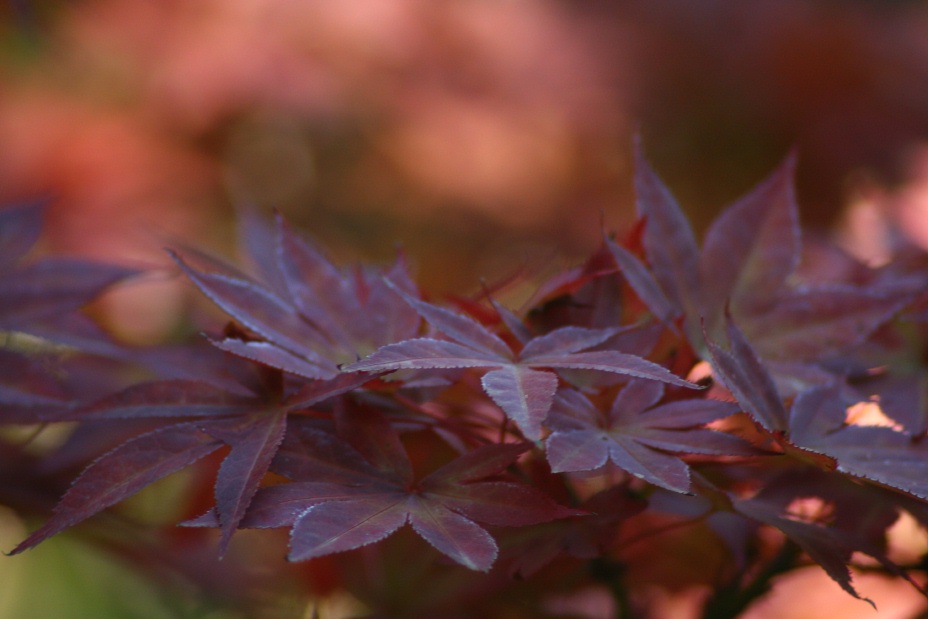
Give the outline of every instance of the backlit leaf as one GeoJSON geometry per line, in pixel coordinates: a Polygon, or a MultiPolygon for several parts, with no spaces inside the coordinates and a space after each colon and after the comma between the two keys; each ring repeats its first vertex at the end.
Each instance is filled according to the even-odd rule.
{"type": "Polygon", "coordinates": [[[829,286],[798,290],[779,299],[773,308],[751,326],[752,340],[763,357],[792,360],[815,360],[849,348],[863,341],[880,326],[892,318],[908,301],[909,296],[847,286],[829,286]]]}
{"type": "Polygon", "coordinates": [[[733,313],[767,311],[773,295],[782,289],[798,265],[800,253],[799,243],[798,214],[793,184],[796,161],[794,155],[790,155],[782,165],[767,179],[726,209],[713,223],[706,235],[699,263],[704,302],[708,308],[714,308],[713,316],[729,302],[733,313]]]}
{"type": "Polygon", "coordinates": [[[646,160],[641,143],[637,141],[635,147],[635,177],[636,205],[639,215],[646,218],[643,240],[655,276],[665,296],[677,307],[691,314],[701,304],[699,290],[698,263],[699,252],[694,234],[686,217],[676,200],[646,160]]]}

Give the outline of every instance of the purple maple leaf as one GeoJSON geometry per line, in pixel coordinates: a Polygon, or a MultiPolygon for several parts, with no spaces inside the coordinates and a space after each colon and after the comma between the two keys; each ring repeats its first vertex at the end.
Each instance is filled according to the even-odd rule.
{"type": "Polygon", "coordinates": [[[34,260],[23,260],[40,235],[44,204],[37,203],[0,209],[0,330],[32,332],[34,328],[40,329],[43,336],[58,332],[49,325],[85,305],[110,286],[138,273],[135,269],[92,262],[75,258],[47,257],[34,260]]]}
{"type": "Polygon", "coordinates": [[[430,324],[453,341],[429,338],[416,338],[384,346],[362,360],[343,367],[343,371],[383,372],[407,369],[488,368],[481,381],[485,392],[517,425],[525,437],[531,440],[540,440],[542,424],[550,409],[558,383],[558,376],[552,370],[580,370],[605,372],[665,382],[674,385],[695,388],[695,385],[676,376],[663,367],[639,357],[614,350],[587,350],[605,342],[618,333],[620,329],[594,329],[572,326],[562,327],[527,341],[517,354],[499,337],[481,324],[468,317],[414,298],[398,290],[403,297],[430,324]]]}
{"type": "Polygon", "coordinates": [[[888,486],[928,500],[928,449],[910,434],[886,427],[856,426],[846,424],[847,407],[856,402],[848,399],[846,389],[839,383],[809,389],[796,396],[788,412],[766,367],[761,363],[749,342],[729,319],[727,328],[732,347],[729,352],[709,341],[714,373],[731,391],[745,411],[778,441],[788,453],[801,456],[802,452],[818,454],[825,457],[829,467],[870,482],[888,486]]]}
{"type": "MultiPolygon", "coordinates": [[[[407,523],[440,553],[473,570],[487,571],[494,562],[498,551],[494,538],[478,523],[500,526],[524,526],[585,513],[562,507],[536,488],[498,478],[502,472],[530,447],[530,443],[485,445],[467,453],[417,481],[398,435],[384,417],[372,409],[346,408],[338,415],[337,434],[314,425],[302,424],[292,429],[275,459],[273,469],[294,482],[260,489],[240,525],[244,527],[266,528],[291,526],[290,560],[300,561],[338,552],[352,550],[384,539],[407,523]]],[[[215,510],[187,524],[195,526],[217,526],[218,520],[215,510]]]]}
{"type": "Polygon", "coordinates": [[[339,364],[353,361],[385,344],[413,336],[419,327],[419,317],[382,278],[388,275],[396,289],[414,294],[415,289],[403,261],[399,260],[385,273],[375,269],[348,271],[338,269],[313,246],[293,231],[278,216],[276,236],[267,232],[247,237],[249,249],[259,262],[266,285],[218,264],[212,272],[197,270],[176,254],[172,255],[194,284],[217,305],[260,339],[248,340],[231,337],[213,342],[216,346],[231,353],[308,379],[331,380],[339,376],[339,364]]]}
{"type": "MultiPolygon", "coordinates": [[[[216,384],[192,379],[161,380],[138,384],[105,397],[90,405],[59,414],[58,419],[72,418],[84,422],[107,420],[155,420],[161,427],[128,440],[97,459],[81,473],[56,508],[52,518],[12,551],[18,553],[86,519],[128,497],[165,476],[188,466],[224,445],[231,447],[218,472],[215,495],[221,530],[220,552],[224,552],[264,477],[285,435],[288,412],[311,405],[357,387],[364,379],[358,375],[343,375],[332,381],[319,381],[304,388],[281,391],[273,379],[267,383],[216,384]]],[[[244,363],[230,356],[226,364],[244,363]]]]}
{"type": "MultiPolygon", "coordinates": [[[[887,572],[903,578],[924,593],[924,589],[886,555],[886,531],[899,517],[899,506],[909,504],[894,499],[906,497],[888,496],[888,490],[860,485],[848,478],[807,465],[764,469],[756,479],[764,479],[760,489],[746,494],[741,490],[730,492],[720,491],[706,477],[700,477],[700,485],[709,495],[690,497],[674,494],[672,511],[683,509],[681,513],[706,515],[726,528],[716,531],[735,552],[743,553],[747,530],[743,518],[778,529],[816,563],[846,592],[873,605],[872,601],[861,596],[854,587],[849,566],[855,553],[863,553],[877,560],[887,572]],[[804,503],[808,499],[819,499],[812,503],[804,503]],[[713,501],[708,498],[717,492],[713,501]]],[[[784,546],[782,550],[790,554],[790,546],[784,546]]]]}
{"type": "Polygon", "coordinates": [[[703,329],[715,340],[723,333],[725,308],[734,316],[763,359],[811,364],[860,343],[894,316],[913,298],[911,286],[892,282],[864,287],[845,283],[818,285],[795,282],[800,253],[800,236],[796,201],[792,180],[797,159],[791,154],[775,172],[746,195],[727,207],[709,227],[701,251],[682,209],[645,159],[642,149],[637,143],[635,182],[639,215],[646,219],[643,238],[650,271],[634,254],[614,243],[607,243],[618,267],[652,313],[663,322],[683,314],[688,337],[697,350],[704,350],[703,329]]]}
{"type": "Polygon", "coordinates": [[[713,400],[697,399],[681,400],[657,406],[663,394],[663,384],[651,381],[632,380],[619,393],[607,415],[598,410],[586,396],[572,389],[562,389],[557,396],[547,423],[553,431],[545,443],[547,457],[553,472],[596,470],[610,460],[624,470],[653,484],[678,492],[688,492],[690,488],[690,473],[687,464],[669,452],[726,455],[755,455],[759,452],[749,444],[732,435],[700,427],[710,422],[732,415],[740,410],[737,405],[713,400]]]}

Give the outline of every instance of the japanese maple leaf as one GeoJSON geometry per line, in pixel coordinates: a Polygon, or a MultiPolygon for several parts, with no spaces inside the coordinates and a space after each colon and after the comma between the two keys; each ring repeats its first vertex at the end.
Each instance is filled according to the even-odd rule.
{"type": "Polygon", "coordinates": [[[872,605],[872,601],[861,596],[852,585],[852,580],[848,565],[854,552],[862,551],[872,555],[883,556],[876,549],[868,552],[842,532],[818,523],[806,522],[789,517],[780,510],[778,506],[771,506],[760,500],[734,500],[734,508],[738,513],[778,529],[794,542],[824,569],[826,573],[848,593],[856,598],[865,600],[872,605]]]}
{"type": "Polygon", "coordinates": [[[838,470],[856,477],[899,489],[924,499],[928,499],[928,446],[907,433],[889,427],[846,425],[847,407],[855,402],[849,402],[838,385],[810,389],[796,397],[790,412],[789,439],[803,449],[834,458],[838,470]]]}
{"type": "Polygon", "coordinates": [[[215,495],[221,530],[220,551],[224,552],[265,474],[285,434],[288,413],[357,387],[360,383],[358,375],[344,375],[333,381],[320,381],[296,391],[283,392],[279,381],[212,384],[198,380],[166,380],[137,384],[70,413],[74,419],[84,422],[103,420],[156,420],[160,427],[124,442],[97,459],[82,472],[62,498],[48,521],[14,549],[13,553],[21,552],[119,502],[167,475],[187,467],[226,444],[231,448],[220,466],[215,487],[215,495]]]}
{"type": "MultiPolygon", "coordinates": [[[[397,433],[383,416],[371,409],[346,409],[339,414],[337,435],[306,423],[292,429],[274,461],[273,469],[294,482],[260,489],[240,525],[257,528],[292,527],[289,559],[299,561],[354,549],[385,539],[407,523],[436,550],[470,569],[485,571],[494,563],[498,550],[493,537],[477,523],[499,526],[524,526],[585,513],[562,507],[536,488],[498,478],[501,473],[531,446],[526,443],[481,446],[417,480],[397,433]]],[[[218,522],[214,511],[190,523],[195,526],[215,526],[218,522]]]]}
{"type": "MultiPolygon", "coordinates": [[[[383,279],[384,273],[374,269],[350,271],[339,270],[308,242],[296,234],[278,217],[275,239],[265,231],[248,236],[251,252],[260,263],[266,283],[260,283],[234,270],[218,265],[214,273],[197,270],[175,254],[176,261],[199,289],[230,316],[259,337],[249,340],[232,337],[213,342],[217,347],[232,353],[308,379],[331,380],[339,375],[339,364],[356,360],[382,345],[413,336],[419,327],[419,317],[383,279]]],[[[401,259],[386,274],[398,289],[414,294],[415,288],[401,259]]],[[[253,219],[247,222],[261,231],[261,225],[253,219]]]]}
{"type": "Polygon", "coordinates": [[[880,409],[889,417],[900,424],[910,433],[915,436],[923,436],[928,434],[928,370],[916,363],[903,361],[893,365],[890,371],[864,383],[862,387],[867,389],[867,393],[872,394],[879,400],[880,409]]]}
{"type": "Polygon", "coordinates": [[[28,259],[27,255],[40,237],[44,204],[34,203],[0,209],[0,332],[15,332],[5,337],[0,353],[0,422],[27,423],[54,421],[60,413],[72,407],[69,390],[55,374],[60,365],[55,350],[57,344],[80,345],[104,340],[85,337],[87,333],[101,334],[87,317],[76,311],[91,301],[107,288],[136,273],[133,269],[70,258],[50,258],[28,259]],[[28,342],[28,356],[23,349],[17,350],[17,332],[38,336],[55,343],[28,342]]]}
{"type": "Polygon", "coordinates": [[[88,303],[107,288],[137,273],[134,269],[119,266],[96,263],[75,258],[47,257],[34,260],[23,259],[40,236],[44,204],[27,204],[0,209],[0,330],[32,332],[33,328],[41,328],[43,336],[56,332],[46,324],[62,318],[88,303]]]}
{"type": "Polygon", "coordinates": [[[690,471],[686,463],[667,452],[726,455],[754,455],[758,453],[751,445],[732,435],[700,427],[710,422],[737,413],[740,407],[730,403],[701,399],[687,399],[656,406],[663,395],[663,384],[653,381],[633,380],[617,394],[608,415],[602,413],[586,396],[572,389],[560,389],[546,424],[553,430],[545,442],[546,453],[553,472],[596,470],[610,460],[624,470],[653,484],[679,492],[688,492],[690,488],[690,471]]]}
{"type": "Polygon", "coordinates": [[[708,342],[714,373],[729,388],[744,410],[778,442],[786,451],[802,459],[809,453],[826,457],[819,464],[864,480],[892,487],[928,500],[928,448],[910,434],[886,427],[847,425],[847,407],[856,401],[848,401],[847,392],[839,383],[808,389],[796,396],[789,410],[783,402],[772,377],[750,344],[730,319],[726,326],[731,349],[725,350],[713,342],[708,342]]]}
{"type": "Polygon", "coordinates": [[[471,318],[414,298],[398,290],[410,305],[435,328],[451,339],[415,338],[384,346],[362,360],[343,367],[343,371],[381,372],[406,369],[492,368],[482,376],[482,388],[531,441],[540,439],[542,424],[550,409],[558,383],[558,376],[550,369],[600,371],[666,382],[675,385],[696,388],[693,384],[678,377],[663,367],[639,357],[614,350],[587,350],[604,342],[618,333],[619,329],[593,329],[571,326],[559,328],[527,341],[517,354],[499,336],[471,318]]]}
{"type": "Polygon", "coordinates": [[[915,500],[883,488],[862,485],[849,478],[796,462],[785,467],[752,468],[751,478],[760,489],[746,494],[743,486],[732,492],[721,491],[705,477],[698,476],[701,493],[694,496],[652,497],[651,504],[667,507],[667,498],[672,498],[671,511],[696,516],[707,516],[716,531],[735,553],[743,554],[745,546],[754,535],[745,530],[743,518],[777,528],[826,571],[828,575],[847,592],[858,599],[863,599],[853,587],[849,565],[855,553],[863,553],[879,561],[887,571],[907,580],[919,590],[924,591],[910,576],[886,556],[886,531],[899,518],[899,509],[910,509],[915,500]]]}
{"type": "Polygon", "coordinates": [[[912,297],[911,286],[904,283],[862,287],[845,284],[801,284],[794,282],[801,253],[797,209],[792,180],[795,163],[793,155],[755,189],[729,206],[710,226],[700,251],[691,227],[676,200],[644,158],[640,144],[636,146],[635,183],[639,215],[646,218],[643,241],[650,267],[645,266],[634,254],[611,241],[606,240],[621,271],[658,319],[666,321],[683,314],[690,342],[699,350],[703,350],[702,326],[716,340],[723,331],[723,315],[727,306],[764,359],[794,362],[813,362],[858,344],[895,315],[912,297]]]}

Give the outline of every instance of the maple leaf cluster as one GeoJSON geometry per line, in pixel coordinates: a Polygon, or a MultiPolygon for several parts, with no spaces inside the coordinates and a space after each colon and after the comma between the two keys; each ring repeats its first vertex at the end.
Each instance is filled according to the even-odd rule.
{"type": "MultiPolygon", "coordinates": [[[[218,529],[218,553],[225,554],[239,529],[288,529],[290,561],[300,562],[383,543],[406,525],[446,560],[474,571],[530,578],[553,565],[623,565],[632,560],[626,528],[666,518],[702,530],[728,555],[731,568],[716,575],[719,591],[749,590],[742,567],[767,561],[761,530],[779,530],[783,547],[796,549],[784,571],[811,559],[855,598],[850,568],[861,553],[890,573],[915,581],[891,556],[886,533],[904,512],[928,527],[928,410],[924,403],[924,274],[895,263],[872,270],[847,258],[849,281],[825,281],[804,265],[793,184],[795,156],[727,210],[708,228],[701,249],[683,211],[638,150],[635,176],[639,224],[621,240],[608,236],[585,264],[547,280],[519,312],[504,306],[505,288],[437,303],[419,291],[402,256],[389,268],[338,267],[284,222],[243,214],[242,243],[249,257],[250,272],[189,249],[171,252],[180,272],[229,317],[225,326],[189,344],[133,349],[114,341],[79,309],[108,287],[137,275],[134,270],[67,259],[29,257],[41,230],[41,204],[0,210],[0,422],[7,425],[71,423],[77,428],[49,458],[52,469],[84,466],[43,524],[11,551],[14,555],[93,517],[170,474],[192,467],[213,467],[212,497],[184,526],[218,529]],[[882,424],[865,426],[848,413],[857,405],[880,406],[882,424]],[[822,507],[812,513],[796,508],[812,497],[822,507]]],[[[5,466],[20,465],[25,451],[4,439],[5,466]]],[[[7,486],[0,496],[16,507],[24,492],[7,486]]],[[[720,592],[706,607],[718,608],[720,592]]]]}

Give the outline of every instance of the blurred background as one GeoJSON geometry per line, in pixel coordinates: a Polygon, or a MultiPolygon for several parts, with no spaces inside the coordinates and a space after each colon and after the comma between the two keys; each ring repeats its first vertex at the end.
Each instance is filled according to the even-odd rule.
{"type": "MultiPolygon", "coordinates": [[[[367,0],[361,5],[333,0],[160,0],[6,0],[0,11],[0,202],[50,195],[53,248],[110,259],[162,262],[164,245],[189,241],[223,252],[231,246],[232,208],[246,203],[280,211],[314,235],[337,258],[388,259],[398,244],[408,251],[427,290],[461,292],[519,269],[575,261],[596,246],[602,225],[621,230],[633,221],[629,152],[632,133],[641,131],[649,157],[701,228],[723,206],[765,176],[792,147],[800,153],[799,194],[806,225],[821,229],[860,226],[872,232],[891,210],[917,221],[928,176],[928,7],[922,2],[863,0],[563,1],[367,0]]],[[[181,298],[164,283],[147,301],[122,299],[132,317],[126,336],[156,340],[181,298]]],[[[878,260],[883,247],[865,247],[868,259],[878,260]]]]}
{"type": "MultiPolygon", "coordinates": [[[[803,221],[813,233],[834,235],[855,255],[875,265],[887,259],[901,238],[928,245],[928,2],[891,0],[559,0],[197,0],[5,0],[0,7],[0,203],[51,196],[46,249],[135,264],[162,265],[165,245],[193,245],[227,255],[234,251],[234,209],[243,205],[279,210],[320,242],[338,260],[392,258],[399,244],[409,255],[424,289],[437,293],[474,291],[481,282],[576,263],[597,247],[602,227],[623,231],[634,222],[630,156],[632,134],[641,132],[650,159],[702,230],[719,210],[770,172],[792,147],[799,151],[798,192],[803,221]]],[[[176,329],[190,292],[175,278],[149,280],[107,300],[112,330],[130,342],[157,342],[176,329]]]]}

